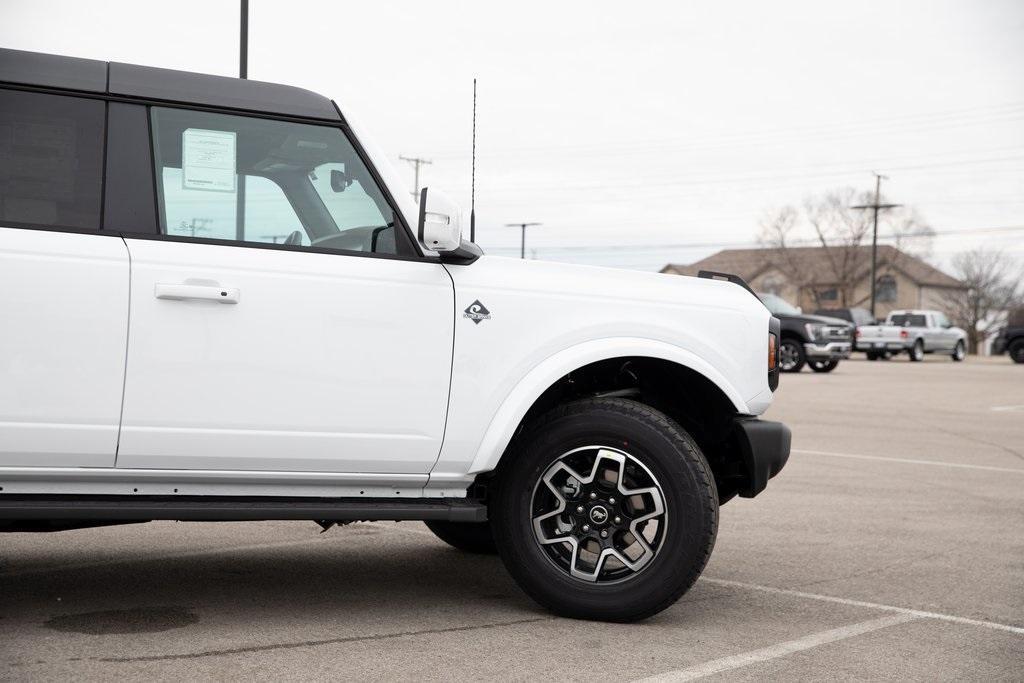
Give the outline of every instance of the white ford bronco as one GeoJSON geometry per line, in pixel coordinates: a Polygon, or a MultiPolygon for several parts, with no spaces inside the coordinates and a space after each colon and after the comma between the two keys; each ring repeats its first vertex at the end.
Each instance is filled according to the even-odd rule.
{"type": "Polygon", "coordinates": [[[311,520],[326,526],[358,520],[423,520],[438,537],[463,551],[498,552],[521,587],[539,603],[564,616],[622,621],[641,619],[672,605],[697,579],[714,545],[720,505],[734,496],[756,496],[787,461],[791,439],[785,426],[756,418],[769,407],[778,379],[778,323],[739,278],[714,274],[688,278],[491,257],[461,237],[461,211],[433,189],[414,202],[384,157],[349,114],[321,95],[281,85],[0,49],[0,530],[53,531],[150,520],[311,520]]]}

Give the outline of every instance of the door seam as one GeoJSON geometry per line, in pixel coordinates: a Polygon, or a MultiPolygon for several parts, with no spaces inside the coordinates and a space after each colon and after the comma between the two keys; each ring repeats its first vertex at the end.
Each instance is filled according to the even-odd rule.
{"type": "Polygon", "coordinates": [[[124,243],[128,260],[128,294],[127,301],[124,361],[122,383],[122,394],[113,467],[117,468],[117,463],[120,452],[120,443],[123,426],[123,420],[126,397],[126,390],[128,371],[128,362],[131,333],[132,282],[133,268],[131,251],[123,235],[122,242],[124,243]]]}

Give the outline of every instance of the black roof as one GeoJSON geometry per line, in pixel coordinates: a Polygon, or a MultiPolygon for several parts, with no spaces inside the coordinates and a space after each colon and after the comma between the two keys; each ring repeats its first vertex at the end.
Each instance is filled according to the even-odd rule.
{"type": "Polygon", "coordinates": [[[69,57],[0,48],[0,82],[142,98],[163,101],[220,107],[265,113],[337,121],[342,120],[330,99],[316,93],[292,86],[166,69],[69,57]]]}

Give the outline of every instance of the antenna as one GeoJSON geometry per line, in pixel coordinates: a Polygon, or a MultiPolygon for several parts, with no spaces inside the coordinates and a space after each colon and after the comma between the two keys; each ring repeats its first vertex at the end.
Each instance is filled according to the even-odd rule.
{"type": "Polygon", "coordinates": [[[477,79],[473,78],[473,104],[472,127],[472,150],[471,183],[471,203],[470,226],[470,242],[475,242],[475,160],[476,138],[476,110],[477,88],[477,79]]]}

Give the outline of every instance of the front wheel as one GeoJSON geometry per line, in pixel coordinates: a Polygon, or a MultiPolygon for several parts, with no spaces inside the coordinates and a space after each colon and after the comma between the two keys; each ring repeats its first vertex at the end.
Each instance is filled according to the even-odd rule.
{"type": "Polygon", "coordinates": [[[830,360],[826,361],[812,361],[809,363],[810,367],[814,372],[825,373],[831,372],[833,370],[838,366],[838,360],[830,360]]]}
{"type": "Polygon", "coordinates": [[[805,364],[806,360],[803,345],[798,341],[790,338],[786,338],[781,342],[779,350],[779,361],[780,369],[784,372],[799,372],[805,364]]]}
{"type": "Polygon", "coordinates": [[[916,362],[921,362],[924,358],[924,346],[922,340],[917,339],[908,353],[911,361],[916,362]]]}
{"type": "Polygon", "coordinates": [[[1017,340],[1010,344],[1009,349],[1009,355],[1013,362],[1020,364],[1024,362],[1024,339],[1020,340],[1017,340]]]}
{"type": "Polygon", "coordinates": [[[960,362],[964,360],[966,355],[964,341],[958,341],[952,355],[952,360],[955,362],[960,362]]]}
{"type": "Polygon", "coordinates": [[[718,499],[712,473],[698,446],[682,428],[662,413],[635,401],[617,398],[598,398],[573,402],[554,409],[532,426],[512,448],[489,509],[499,554],[521,588],[539,603],[560,616],[630,623],[666,609],[692,586],[708,561],[715,540],[718,518],[718,499]]]}

